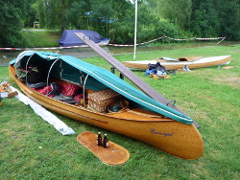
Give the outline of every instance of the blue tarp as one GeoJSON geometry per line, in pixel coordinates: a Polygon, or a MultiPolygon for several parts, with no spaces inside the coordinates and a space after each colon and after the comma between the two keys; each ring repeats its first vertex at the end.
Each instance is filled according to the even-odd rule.
{"type": "MultiPolygon", "coordinates": [[[[62,55],[45,52],[29,52],[22,57],[20,61],[26,64],[26,62],[33,63],[45,64],[44,69],[48,69],[53,63],[56,59],[56,62],[52,68],[50,76],[54,78],[60,78],[64,79],[80,84],[82,84],[81,78],[82,80],[88,74],[89,76],[86,85],[86,87],[91,89],[98,90],[102,88],[110,88],[117,92],[123,96],[127,99],[133,102],[135,106],[139,107],[158,113],[175,120],[186,124],[190,124],[193,122],[191,118],[163,104],[151,98],[132,86],[109,71],[105,69],[95,66],[86,62],[70,56],[62,56],[62,55]]],[[[13,64],[17,62],[16,58],[15,60],[11,61],[10,64],[13,64]]]]}
{"type": "Polygon", "coordinates": [[[58,40],[59,45],[63,47],[76,46],[85,45],[85,43],[77,37],[74,33],[82,33],[86,35],[88,37],[93,41],[96,43],[98,43],[106,39],[97,32],[96,31],[86,30],[64,30],[63,34],[62,35],[61,39],[58,40]]]}

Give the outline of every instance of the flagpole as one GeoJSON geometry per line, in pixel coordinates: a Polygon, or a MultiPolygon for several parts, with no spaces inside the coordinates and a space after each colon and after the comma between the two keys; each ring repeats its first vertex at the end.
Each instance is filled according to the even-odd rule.
{"type": "Polygon", "coordinates": [[[137,4],[138,0],[135,0],[135,23],[134,38],[134,54],[133,59],[136,59],[136,51],[137,37],[137,18],[138,14],[137,16],[138,11],[137,9],[138,5],[138,2],[137,4]]]}

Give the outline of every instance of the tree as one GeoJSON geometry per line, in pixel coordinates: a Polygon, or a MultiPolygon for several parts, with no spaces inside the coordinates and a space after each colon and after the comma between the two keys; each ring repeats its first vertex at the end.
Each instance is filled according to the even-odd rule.
{"type": "Polygon", "coordinates": [[[188,27],[188,26],[192,11],[192,1],[190,0],[179,0],[175,1],[165,0],[157,0],[159,1],[152,2],[150,2],[156,6],[152,8],[154,9],[156,14],[162,18],[170,20],[173,23],[181,28],[185,28],[188,27]]]}
{"type": "Polygon", "coordinates": [[[74,1],[75,0],[38,0],[38,6],[40,23],[42,27],[45,27],[49,29],[59,29],[64,30],[66,26],[66,12],[67,10],[71,5],[74,1]]]}
{"type": "Polygon", "coordinates": [[[200,36],[201,37],[222,36],[226,36],[228,40],[239,40],[240,38],[240,31],[239,33],[240,25],[240,1],[238,0],[207,0],[203,1],[199,0],[192,0],[193,7],[191,19],[191,25],[189,29],[196,35],[200,36]]]}
{"type": "Polygon", "coordinates": [[[206,37],[217,36],[220,26],[218,16],[218,12],[215,7],[214,0],[201,1],[197,0],[193,0],[193,10],[191,22],[191,27],[190,29],[197,35],[201,37],[206,37]]]}
{"type": "Polygon", "coordinates": [[[39,19],[36,17],[38,16],[36,6],[35,8],[36,4],[36,0],[27,0],[23,10],[22,11],[24,17],[23,20],[24,26],[25,28],[30,27],[34,26],[33,25],[33,22],[39,19]]]}
{"type": "MultiPolygon", "coordinates": [[[[221,6],[220,3],[218,7],[219,17],[219,22],[220,26],[219,35],[222,36],[226,36],[228,40],[240,40],[240,0],[229,0],[227,4],[225,6],[221,6]]],[[[226,1],[222,2],[223,3],[226,1]]],[[[224,0],[220,0],[222,1],[224,0]]]]}
{"type": "Polygon", "coordinates": [[[22,44],[22,39],[21,32],[23,25],[23,15],[21,9],[23,9],[25,4],[25,2],[24,0],[20,0],[23,2],[17,2],[13,0],[1,0],[0,5],[0,13],[1,11],[0,18],[0,45],[4,47],[15,47],[18,45],[22,44]]]}

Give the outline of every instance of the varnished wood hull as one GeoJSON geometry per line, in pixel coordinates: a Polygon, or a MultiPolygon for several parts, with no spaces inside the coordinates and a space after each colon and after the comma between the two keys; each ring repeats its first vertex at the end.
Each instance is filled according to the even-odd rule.
{"type": "Polygon", "coordinates": [[[108,113],[106,114],[92,111],[88,109],[81,106],[72,105],[58,100],[53,99],[47,96],[41,94],[31,89],[17,79],[15,73],[15,69],[11,66],[9,66],[9,73],[11,77],[21,89],[25,94],[38,103],[46,108],[70,118],[115,132],[137,139],[153,146],[161,150],[171,154],[178,157],[186,159],[196,159],[202,156],[204,147],[202,139],[200,134],[196,128],[193,124],[189,125],[178,122],[168,118],[153,117],[154,114],[148,114],[136,113],[134,109],[124,111],[120,113],[108,113]]]}
{"type": "MultiPolygon", "coordinates": [[[[205,57],[198,59],[200,60],[188,61],[169,62],[163,61],[159,61],[160,62],[162,66],[164,66],[167,70],[171,70],[184,69],[184,65],[187,65],[189,70],[190,69],[202,68],[205,67],[216,66],[230,62],[231,56],[216,56],[214,57],[205,57]]],[[[142,60],[140,61],[126,61],[122,62],[126,67],[138,69],[148,69],[148,65],[149,63],[153,64],[157,64],[158,60],[142,60]]]]}

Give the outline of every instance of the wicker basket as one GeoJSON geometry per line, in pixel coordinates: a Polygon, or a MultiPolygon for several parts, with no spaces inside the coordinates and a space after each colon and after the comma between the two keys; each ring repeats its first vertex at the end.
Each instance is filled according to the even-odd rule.
{"type": "Polygon", "coordinates": [[[92,93],[88,94],[88,107],[89,105],[90,109],[93,109],[99,112],[106,112],[107,108],[107,106],[123,98],[122,97],[119,93],[118,93],[114,91],[113,90],[108,88],[109,89],[106,89],[92,93]]]}

